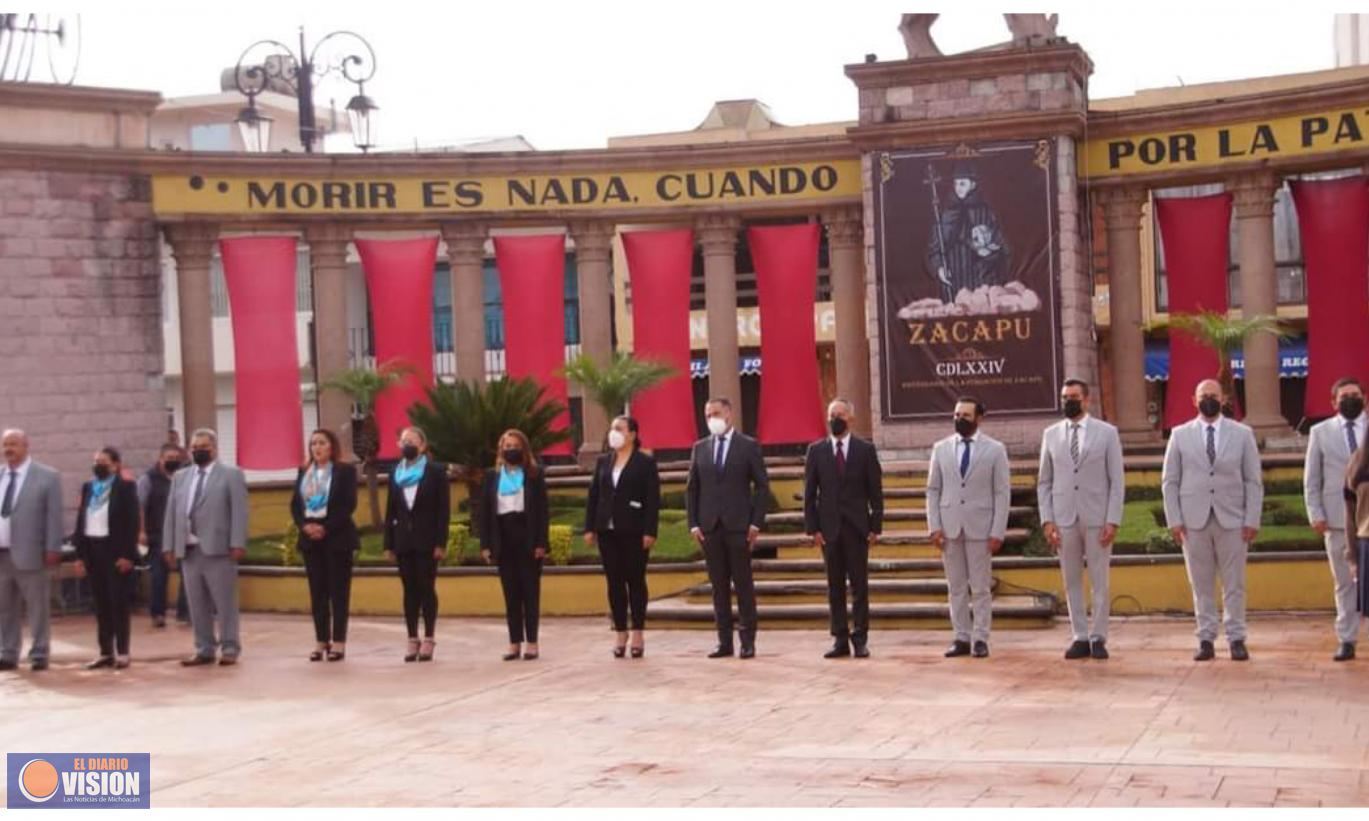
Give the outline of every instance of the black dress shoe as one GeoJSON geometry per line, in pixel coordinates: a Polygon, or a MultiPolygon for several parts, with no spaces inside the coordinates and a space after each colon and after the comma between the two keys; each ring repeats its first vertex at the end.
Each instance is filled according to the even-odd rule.
{"type": "Polygon", "coordinates": [[[115,663],[115,659],[110,656],[102,656],[84,665],[86,670],[94,670],[113,667],[115,663]]]}
{"type": "Polygon", "coordinates": [[[238,660],[236,656],[224,656],[219,659],[218,664],[221,666],[233,666],[237,664],[238,660]]]}
{"type": "Polygon", "coordinates": [[[216,659],[212,656],[204,656],[196,655],[180,661],[181,666],[186,667],[202,666],[215,664],[216,659]]]}
{"type": "Polygon", "coordinates": [[[741,659],[750,659],[754,658],[756,653],[754,645],[743,645],[738,656],[741,659]]]}
{"type": "Polygon", "coordinates": [[[824,659],[832,659],[849,657],[851,654],[851,649],[849,643],[843,640],[838,640],[824,655],[824,659]]]}
{"type": "Polygon", "coordinates": [[[1215,650],[1212,641],[1200,641],[1199,649],[1192,658],[1196,661],[1209,661],[1215,659],[1215,650]]]}
{"type": "Polygon", "coordinates": [[[0,660],[0,671],[12,671],[18,668],[18,662],[6,660],[0,660]]]}
{"type": "Polygon", "coordinates": [[[43,660],[35,660],[31,662],[30,668],[33,672],[46,671],[49,667],[49,661],[45,659],[43,660]]]}
{"type": "Polygon", "coordinates": [[[711,659],[726,658],[734,656],[734,650],[732,646],[724,645],[718,645],[713,651],[709,653],[707,657],[711,659]]]}
{"type": "Polygon", "coordinates": [[[1090,649],[1092,658],[1098,660],[1107,660],[1110,656],[1106,646],[1105,640],[1100,639],[1096,639],[1091,642],[1090,649]]]}
{"type": "Polygon", "coordinates": [[[975,641],[972,654],[974,658],[987,658],[990,654],[987,642],[981,641],[975,641]]]}
{"type": "Polygon", "coordinates": [[[1354,643],[1350,642],[1343,642],[1337,652],[1333,657],[1333,660],[1339,662],[1353,660],[1356,655],[1356,647],[1354,643]]]}
{"type": "Polygon", "coordinates": [[[1063,656],[1067,660],[1076,660],[1090,657],[1090,645],[1088,641],[1076,640],[1069,647],[1063,656]]]}
{"type": "Polygon", "coordinates": [[[870,657],[870,651],[867,644],[861,643],[854,645],[853,651],[854,657],[863,659],[870,657]]]}
{"type": "Polygon", "coordinates": [[[1247,661],[1250,657],[1248,650],[1243,640],[1234,640],[1230,642],[1230,655],[1232,660],[1237,661],[1247,661]]]}
{"type": "Polygon", "coordinates": [[[971,646],[970,642],[964,641],[956,641],[945,651],[944,656],[948,658],[967,656],[971,654],[971,646]]]}

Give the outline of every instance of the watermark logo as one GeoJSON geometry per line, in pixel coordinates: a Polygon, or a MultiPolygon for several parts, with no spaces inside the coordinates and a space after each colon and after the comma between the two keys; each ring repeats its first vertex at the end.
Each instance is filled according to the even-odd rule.
{"type": "Polygon", "coordinates": [[[28,753],[7,753],[7,809],[109,809],[113,808],[150,809],[150,755],[144,753],[69,754],[28,753]]]}

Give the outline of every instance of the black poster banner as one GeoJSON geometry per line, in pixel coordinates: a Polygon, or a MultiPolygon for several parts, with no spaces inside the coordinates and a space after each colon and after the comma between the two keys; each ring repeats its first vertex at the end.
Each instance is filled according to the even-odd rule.
{"type": "Polygon", "coordinates": [[[1054,140],[991,143],[884,153],[875,158],[876,265],[880,304],[882,405],[884,420],[944,419],[952,413],[957,395],[975,395],[995,414],[1055,413],[1061,381],[1061,342],[1058,315],[1059,267],[1054,140]]]}

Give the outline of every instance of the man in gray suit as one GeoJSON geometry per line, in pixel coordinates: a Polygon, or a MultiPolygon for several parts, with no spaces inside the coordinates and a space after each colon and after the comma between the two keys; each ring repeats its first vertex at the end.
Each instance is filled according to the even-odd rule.
{"type": "Polygon", "coordinates": [[[22,641],[22,617],[26,610],[32,635],[29,657],[32,671],[48,669],[50,648],[50,569],[60,564],[63,539],[60,477],[57,471],[30,458],[28,437],[22,430],[10,429],[0,435],[0,447],[5,463],[0,479],[0,671],[17,669],[22,641]]]}
{"type": "Polygon", "coordinates": [[[1006,530],[1010,500],[1010,473],[1006,447],[978,430],[986,409],[976,398],[962,397],[956,404],[954,414],[955,435],[939,441],[932,449],[927,486],[927,512],[931,541],[941,554],[949,591],[949,602],[954,641],[944,656],[955,657],[973,654],[977,659],[987,657],[992,613],[992,555],[1001,550],[1006,530]]]}
{"type": "Polygon", "coordinates": [[[1200,417],[1172,430],[1164,460],[1162,484],[1166,521],[1183,551],[1194,598],[1199,648],[1193,659],[1200,661],[1212,660],[1218,624],[1215,584],[1220,575],[1223,593],[1224,622],[1232,660],[1248,661],[1245,589],[1247,551],[1259,531],[1263,498],[1262,467],[1254,434],[1250,427],[1222,416],[1221,410],[1226,398],[1218,381],[1206,379],[1196,387],[1194,402],[1200,417]]]}
{"type": "Polygon", "coordinates": [[[1356,601],[1357,585],[1346,550],[1344,490],[1349,459],[1364,442],[1369,421],[1365,414],[1365,397],[1362,385],[1355,378],[1342,378],[1332,388],[1332,405],[1337,415],[1311,427],[1305,461],[1304,488],[1306,510],[1313,529],[1323,537],[1332,573],[1337,616],[1335,624],[1339,647],[1333,658],[1336,662],[1354,659],[1360,618],[1356,601]]]}
{"type": "Polygon", "coordinates": [[[1106,646],[1110,608],[1109,579],[1111,548],[1122,518],[1125,484],[1122,450],[1117,429],[1105,421],[1089,416],[1090,392],[1088,384],[1078,379],[1067,379],[1061,393],[1065,419],[1043,431],[1037,489],[1039,517],[1045,537],[1059,557],[1066,587],[1073,642],[1064,655],[1066,659],[1109,658],[1106,646]],[[1090,578],[1093,622],[1090,630],[1084,592],[1083,571],[1086,562],[1090,578]]]}
{"type": "Polygon", "coordinates": [[[186,586],[195,643],[195,655],[180,662],[185,666],[214,664],[217,648],[222,649],[219,665],[234,665],[240,654],[237,565],[245,553],[248,527],[248,492],[243,471],[217,462],[217,435],[212,429],[195,430],[191,440],[192,465],[174,474],[165,515],[162,552],[170,567],[181,560],[183,582],[186,586]],[[220,621],[218,638],[215,632],[215,617],[220,621]]]}

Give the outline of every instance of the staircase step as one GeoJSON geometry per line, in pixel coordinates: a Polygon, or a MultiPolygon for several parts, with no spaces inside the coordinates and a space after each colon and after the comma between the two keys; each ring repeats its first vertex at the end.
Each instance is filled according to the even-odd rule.
{"type": "MultiPolygon", "coordinates": [[[[940,555],[939,551],[929,543],[915,544],[891,544],[879,543],[869,550],[870,559],[934,559],[939,561],[940,555]]],[[[823,559],[822,551],[813,544],[809,543],[804,545],[780,547],[776,552],[776,559],[823,559]]]]}
{"type": "MultiPolygon", "coordinates": [[[[873,578],[869,583],[871,603],[893,603],[944,602],[948,594],[948,586],[944,578],[926,577],[922,578],[873,578]]],[[[754,583],[759,603],[778,604],[826,604],[828,593],[826,579],[808,577],[797,579],[759,579],[754,583]]],[[[709,582],[691,588],[679,596],[689,603],[711,603],[713,588],[709,582]]]]}
{"type": "MultiPolygon", "coordinates": [[[[898,530],[887,530],[881,535],[880,545],[916,545],[929,544],[929,535],[927,529],[900,529],[898,530]]],[[[758,539],[758,547],[766,548],[799,547],[812,547],[812,541],[804,533],[792,533],[770,534],[762,533],[758,539]]],[[[1024,542],[1029,538],[1029,532],[1024,528],[1011,528],[1006,531],[1005,542],[1009,544],[1024,542]]]]}
{"type": "MultiPolygon", "coordinates": [[[[910,628],[915,629],[949,629],[949,606],[945,602],[871,603],[870,612],[871,623],[878,629],[910,628]]],[[[1053,624],[1055,615],[1053,602],[1047,597],[1025,596],[1000,596],[993,600],[994,627],[1002,629],[1046,628],[1053,624]]],[[[772,629],[802,629],[825,630],[829,622],[828,608],[822,604],[774,604],[758,601],[758,618],[761,631],[772,629]]],[[[651,603],[650,617],[653,627],[712,629],[714,625],[712,606],[706,603],[691,603],[676,597],[651,603]]]]}
{"type": "MultiPolygon", "coordinates": [[[[917,507],[886,507],[883,519],[887,522],[912,521],[926,521],[926,506],[917,507]]],[[[767,525],[802,525],[804,521],[804,513],[800,511],[782,511],[767,514],[766,521],[767,525]]],[[[1012,506],[1009,510],[1010,519],[1029,514],[1035,509],[1027,506],[1012,506]]]]}

